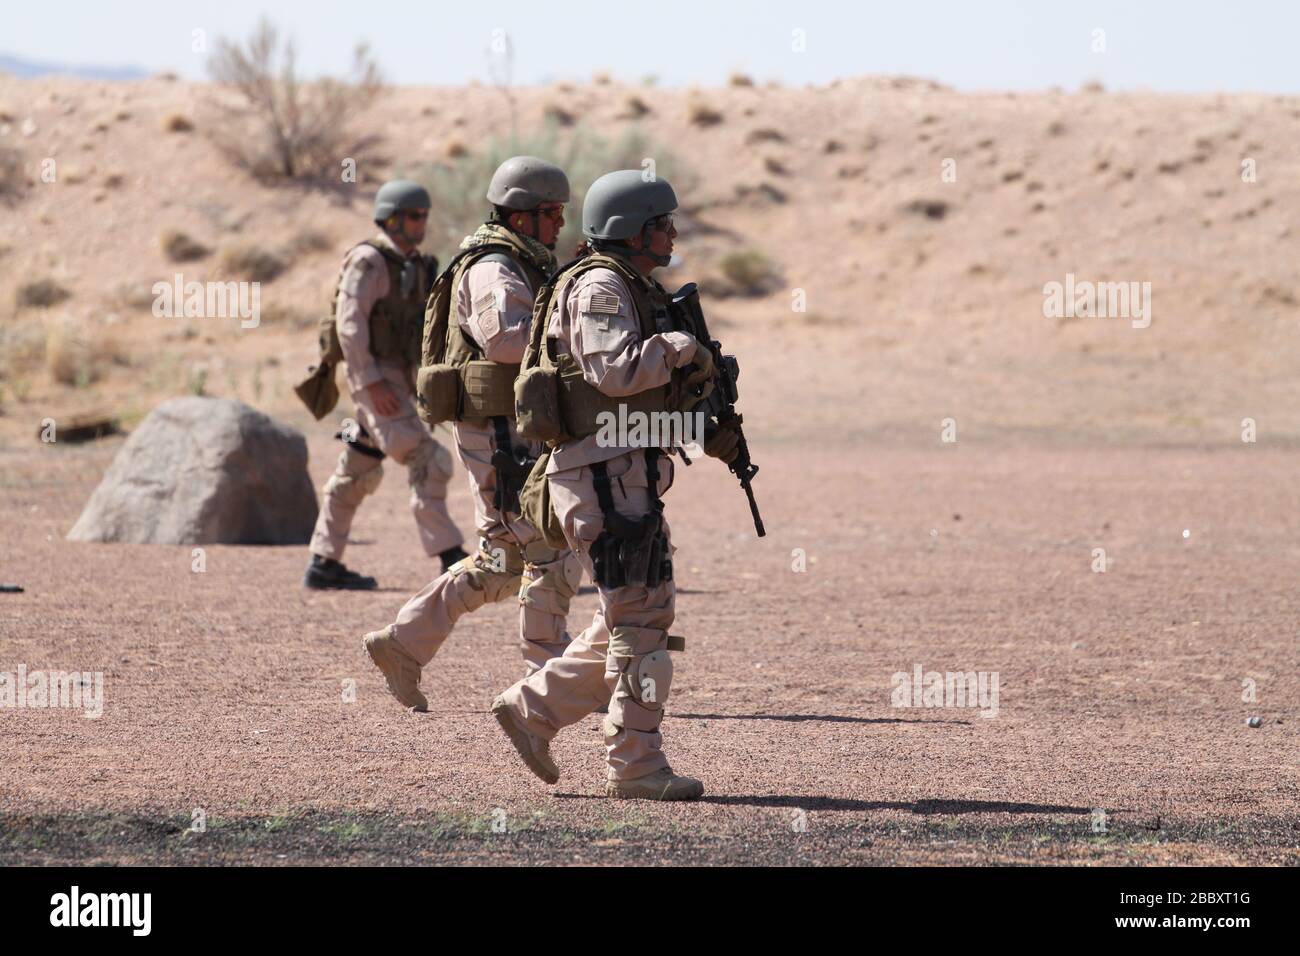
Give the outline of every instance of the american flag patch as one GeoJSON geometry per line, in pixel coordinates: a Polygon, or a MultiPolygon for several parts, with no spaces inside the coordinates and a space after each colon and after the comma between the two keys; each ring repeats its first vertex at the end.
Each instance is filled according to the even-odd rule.
{"type": "Polygon", "coordinates": [[[592,313],[619,314],[621,307],[621,301],[619,296],[613,294],[591,293],[588,311],[592,313]]]}

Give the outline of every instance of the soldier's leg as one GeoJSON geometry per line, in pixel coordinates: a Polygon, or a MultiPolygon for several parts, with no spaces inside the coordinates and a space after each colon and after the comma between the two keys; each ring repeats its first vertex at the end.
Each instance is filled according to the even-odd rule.
{"type": "Polygon", "coordinates": [[[512,542],[500,538],[496,541],[481,540],[479,551],[454,565],[428,585],[404,605],[391,628],[391,635],[421,667],[429,662],[449,635],[460,617],[483,606],[512,597],[518,593],[524,565],[522,554],[512,542]]]}
{"type": "Polygon", "coordinates": [[[348,445],[340,455],[336,467],[324,487],[321,507],[310,545],[311,553],[322,558],[340,561],[346,547],[352,523],[357,509],[364,497],[374,492],[379,485],[383,474],[381,460],[365,454],[348,445]]]}
{"type": "Polygon", "coordinates": [[[455,429],[457,450],[464,465],[476,509],[476,526],[480,536],[479,553],[455,562],[403,606],[394,624],[364,637],[368,652],[387,678],[390,691],[405,706],[423,710],[427,704],[418,687],[421,668],[431,660],[452,631],[460,616],[486,604],[517,595],[524,559],[512,536],[491,507],[492,489],[483,487],[491,481],[490,451],[484,431],[471,425],[458,424],[455,429]]]}
{"type": "Polygon", "coordinates": [[[526,664],[526,676],[533,674],[549,660],[562,655],[571,642],[566,623],[572,597],[577,593],[583,572],[579,559],[568,549],[555,550],[538,538],[528,542],[523,549],[525,564],[519,596],[520,608],[520,644],[526,664]]]}
{"type": "MultiPolygon", "coordinates": [[[[591,626],[570,644],[564,655],[547,662],[542,669],[508,689],[500,699],[519,725],[543,741],[550,741],[558,730],[587,716],[614,694],[605,728],[609,778],[619,780],[646,776],[668,768],[660,749],[659,723],[671,681],[671,663],[667,658],[667,632],[672,622],[675,593],[671,579],[652,587],[599,587],[601,608],[591,626]]],[[[604,522],[589,467],[551,475],[552,501],[570,544],[585,570],[596,579],[589,550],[602,531],[604,522]]],[[[643,516],[651,507],[643,456],[639,451],[608,462],[616,510],[629,517],[643,516]]],[[[671,484],[671,462],[660,461],[660,494],[671,484]]]]}
{"type": "Polygon", "coordinates": [[[395,416],[380,416],[361,395],[357,397],[357,410],[376,444],[396,462],[407,467],[411,494],[411,504],[425,553],[432,557],[463,544],[463,536],[451,519],[446,504],[447,486],[452,474],[452,457],[449,451],[433,437],[418,417],[410,393],[396,389],[401,407],[395,416]]]}

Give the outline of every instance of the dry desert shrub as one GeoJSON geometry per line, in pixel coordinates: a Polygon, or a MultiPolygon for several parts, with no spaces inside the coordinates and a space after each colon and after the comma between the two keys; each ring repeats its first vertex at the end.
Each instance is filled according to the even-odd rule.
{"type": "Polygon", "coordinates": [[[178,263],[195,261],[203,258],[210,254],[210,250],[192,238],[187,234],[178,230],[170,229],[164,231],[159,238],[159,245],[169,262],[178,263]]]}
{"type": "Polygon", "coordinates": [[[194,130],[194,123],[187,117],[178,113],[174,113],[167,116],[162,123],[162,127],[165,132],[172,133],[187,133],[194,130]]]}
{"type": "Polygon", "coordinates": [[[219,265],[221,273],[232,278],[257,282],[271,282],[284,272],[289,265],[283,257],[268,249],[252,244],[245,244],[223,248],[219,257],[219,265]]]}
{"type": "Polygon", "coordinates": [[[7,146],[0,146],[0,199],[17,199],[26,189],[28,184],[25,170],[24,156],[18,149],[7,146]]]}
{"type": "Polygon", "coordinates": [[[217,145],[235,162],[261,179],[314,178],[334,173],[345,157],[355,158],[370,142],[351,137],[348,126],[374,99],[383,86],[378,67],[364,43],[355,49],[352,76],[346,81],[330,78],[307,83],[297,74],[295,45],[290,38],[282,42],[277,28],[263,19],[245,44],[220,39],[207,68],[215,81],[234,95],[234,102],[224,101],[215,104],[223,120],[214,126],[217,145]]]}
{"type": "Polygon", "coordinates": [[[303,227],[296,231],[290,242],[289,247],[294,256],[325,252],[334,248],[334,240],[329,234],[311,227],[303,227]]]}
{"type": "Polygon", "coordinates": [[[753,87],[754,85],[752,78],[745,74],[738,72],[733,72],[729,78],[729,85],[735,87],[753,87]]]}
{"type": "Polygon", "coordinates": [[[18,308],[34,307],[39,308],[47,308],[64,301],[71,297],[71,292],[52,279],[47,278],[32,281],[21,285],[17,288],[15,295],[15,303],[18,308]]]}
{"type": "Polygon", "coordinates": [[[727,254],[719,262],[719,268],[732,293],[740,295],[751,296],[762,295],[770,289],[778,279],[775,269],[770,261],[760,252],[754,249],[742,249],[727,254]]]}
{"type": "Polygon", "coordinates": [[[570,126],[575,122],[575,118],[573,114],[558,104],[549,104],[545,109],[544,113],[545,119],[549,122],[553,122],[560,126],[570,126]]]}
{"type": "Polygon", "coordinates": [[[722,122],[724,115],[706,102],[698,99],[688,103],[687,114],[688,122],[695,126],[706,127],[716,125],[722,122]]]}
{"type": "Polygon", "coordinates": [[[652,111],[650,107],[640,96],[634,94],[627,97],[624,103],[624,108],[620,115],[621,118],[637,119],[652,111]]]}
{"type": "Polygon", "coordinates": [[[451,162],[427,163],[395,170],[395,174],[419,182],[429,190],[433,202],[428,235],[428,248],[444,262],[448,261],[463,237],[472,232],[491,210],[483,196],[484,186],[502,161],[517,154],[547,157],[565,169],[571,185],[571,199],[566,210],[566,224],[557,242],[557,250],[571,251],[579,239],[580,213],[587,186],[609,170],[642,168],[645,157],[654,157],[656,173],[672,182],[680,197],[691,194],[694,177],[680,165],[670,151],[651,141],[637,126],[627,127],[617,139],[609,140],[587,130],[580,124],[564,132],[552,121],[532,132],[490,141],[468,155],[451,162]]]}
{"type": "Polygon", "coordinates": [[[53,322],[48,326],[44,347],[44,355],[46,367],[52,379],[60,384],[77,388],[82,388],[102,378],[106,356],[100,354],[85,334],[66,321],[53,322]]]}

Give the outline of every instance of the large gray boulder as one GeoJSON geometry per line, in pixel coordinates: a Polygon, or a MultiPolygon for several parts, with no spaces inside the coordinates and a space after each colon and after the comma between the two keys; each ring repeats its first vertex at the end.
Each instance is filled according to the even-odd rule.
{"type": "Polygon", "coordinates": [[[301,433],[240,402],[206,397],[184,397],[167,401],[155,409],[126,440],[67,539],[77,541],[186,544],[302,544],[309,541],[318,511],[316,495],[307,470],[307,445],[301,433]]]}

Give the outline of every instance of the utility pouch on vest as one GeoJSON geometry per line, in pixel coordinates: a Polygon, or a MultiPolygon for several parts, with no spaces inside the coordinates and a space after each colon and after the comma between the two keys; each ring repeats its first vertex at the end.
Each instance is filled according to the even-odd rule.
{"type": "Polygon", "coordinates": [[[344,357],[337,333],[335,317],[332,313],[321,318],[318,330],[319,359],[318,364],[309,368],[307,377],[294,386],[294,392],[318,421],[333,411],[339,401],[340,393],[335,380],[335,370],[344,357]]]}
{"type": "Polygon", "coordinates": [[[303,402],[316,420],[322,419],[336,407],[340,397],[340,393],[335,380],[336,365],[322,361],[319,365],[311,367],[307,377],[294,386],[294,391],[303,402]]]}
{"type": "Polygon", "coordinates": [[[555,371],[551,368],[536,366],[524,370],[514,381],[514,413],[519,434],[529,439],[551,443],[559,443],[567,438],[560,414],[558,385],[555,371]]]}
{"type": "Polygon", "coordinates": [[[547,546],[557,550],[569,548],[562,527],[553,509],[546,473],[552,451],[547,448],[535,462],[519,493],[520,515],[541,535],[547,546]]]}
{"type": "Polygon", "coordinates": [[[514,417],[515,408],[513,386],[520,367],[516,364],[504,364],[481,359],[468,360],[461,368],[463,391],[463,406],[459,418],[464,419],[485,419],[500,416],[514,417]]]}
{"type": "Polygon", "coordinates": [[[416,376],[416,393],[421,419],[429,426],[452,420],[456,417],[460,401],[460,373],[456,368],[444,364],[420,366],[416,376]]]}

